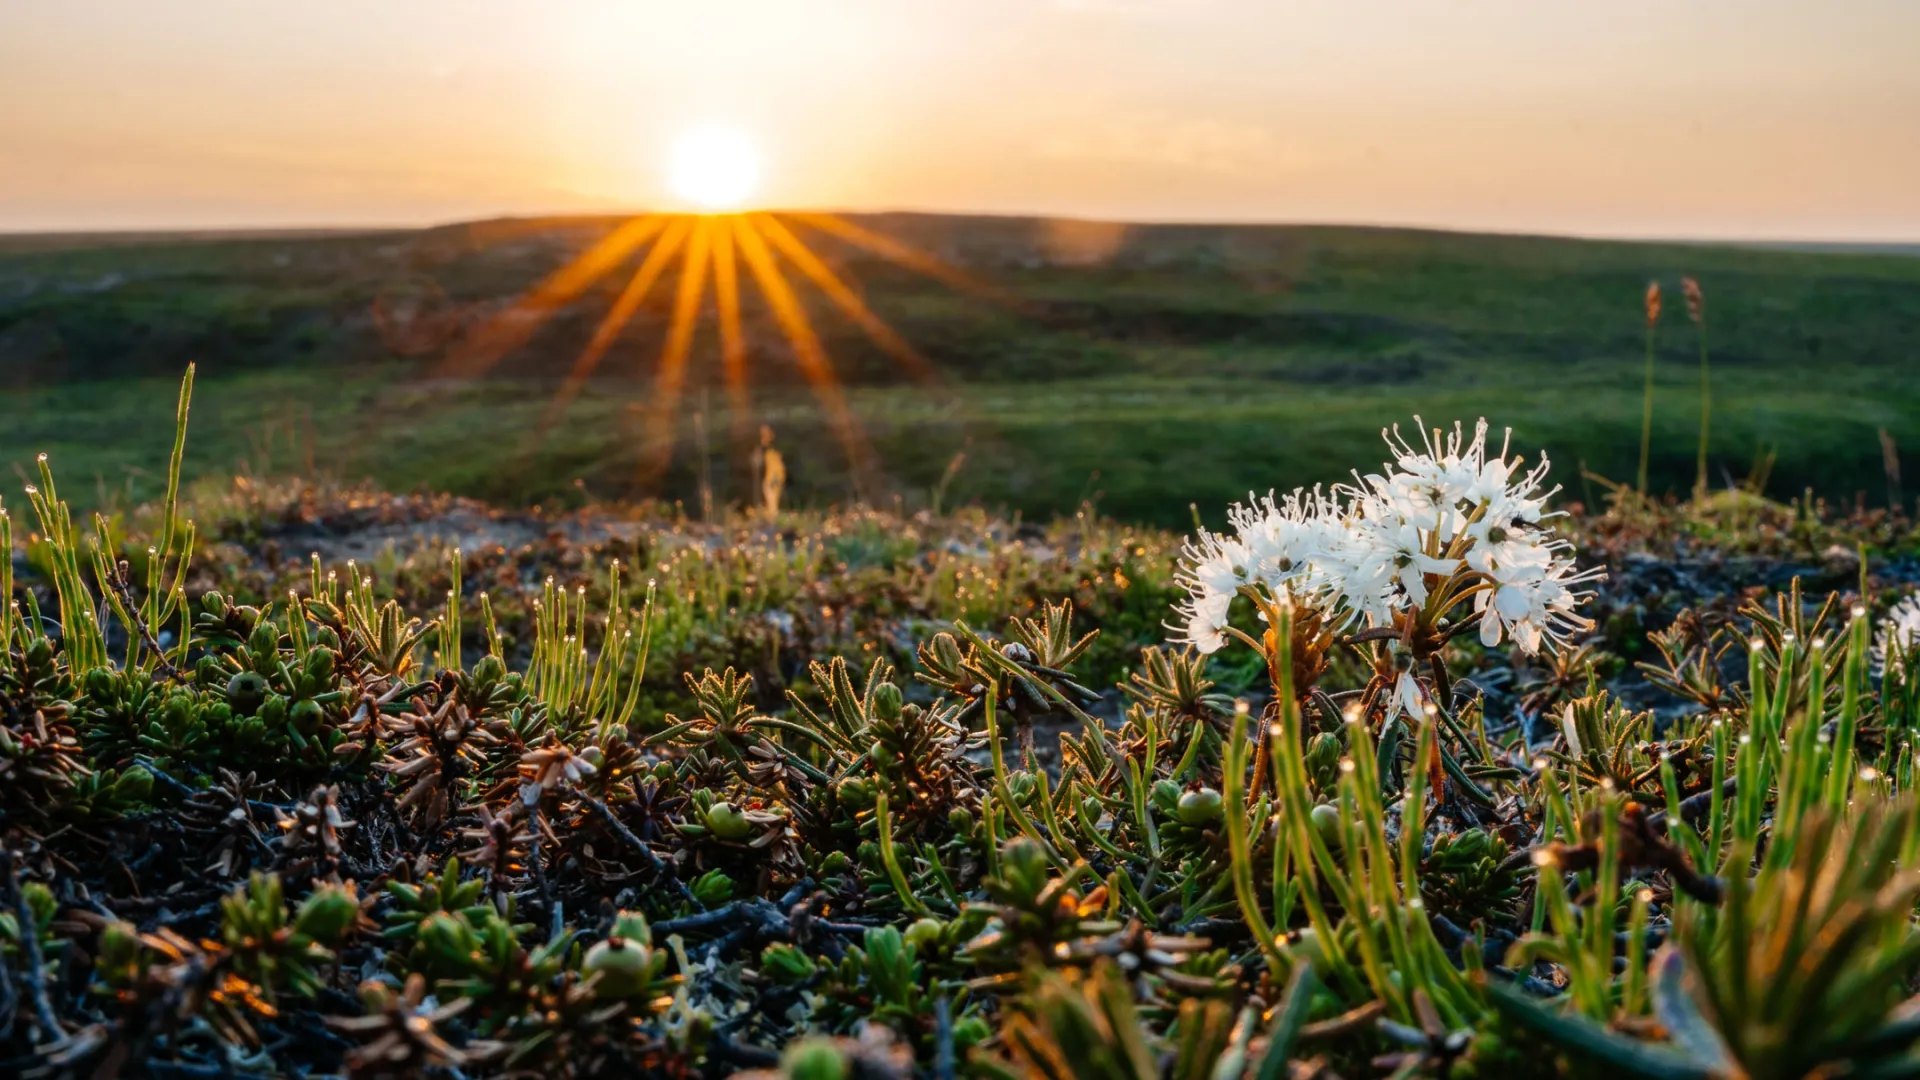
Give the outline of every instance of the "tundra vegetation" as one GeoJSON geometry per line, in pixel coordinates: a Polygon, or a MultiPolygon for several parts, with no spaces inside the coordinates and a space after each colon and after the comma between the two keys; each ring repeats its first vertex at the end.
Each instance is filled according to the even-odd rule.
{"type": "Polygon", "coordinates": [[[1559,508],[1545,457],[1521,458],[1485,423],[1391,431],[1384,464],[1344,485],[1252,499],[1189,539],[1084,513],[1040,527],[969,511],[729,511],[699,522],[658,506],[535,515],[309,480],[181,484],[192,374],[188,373],[163,500],[77,521],[44,457],[0,523],[0,966],[0,1072],[32,1076],[540,1076],[1043,1077],[1110,1080],[1617,1074],[1645,1078],[1903,1076],[1920,1072],[1920,845],[1913,734],[1920,717],[1920,535],[1905,510],[1773,502],[1745,486],[1659,501],[1621,484],[1602,506],[1559,508]]]}

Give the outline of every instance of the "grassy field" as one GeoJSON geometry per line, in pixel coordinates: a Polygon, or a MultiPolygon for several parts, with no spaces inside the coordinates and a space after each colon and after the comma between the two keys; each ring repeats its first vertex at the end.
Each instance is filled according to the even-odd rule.
{"type": "MultiPolygon", "coordinates": [[[[1000,291],[1002,302],[966,294],[797,225],[793,228],[937,369],[933,382],[913,378],[805,285],[800,289],[885,475],[868,497],[923,505],[957,452],[967,454],[945,498],[1046,515],[1091,499],[1113,516],[1175,525],[1250,489],[1341,478],[1352,462],[1375,460],[1379,427],[1418,412],[1430,421],[1483,415],[1514,428],[1518,446],[1548,448],[1573,495],[1588,496],[1578,468],[1630,480],[1638,459],[1643,353],[1641,294],[1650,278],[1668,289],[1657,363],[1655,486],[1684,490],[1692,476],[1699,407],[1696,338],[1677,293],[1682,273],[1702,281],[1714,359],[1713,479],[1743,478],[1762,452],[1777,454],[1770,490],[1887,497],[1878,430],[1920,448],[1920,259],[1902,256],[1318,228],[1111,226],[996,219],[877,215],[861,223],[915,245],[1000,291]]],[[[695,489],[695,407],[707,389],[710,470],[722,498],[745,495],[743,456],[728,450],[728,431],[771,423],[789,460],[794,497],[816,503],[851,495],[846,463],[765,304],[747,285],[746,326],[755,407],[742,424],[725,412],[710,302],[694,351],[674,466],[660,489],[639,491],[643,412],[672,297],[671,281],[656,291],[562,423],[540,432],[558,377],[579,353],[626,274],[613,274],[477,381],[434,379],[435,360],[453,341],[612,226],[609,220],[497,223],[404,233],[0,243],[0,460],[24,463],[43,449],[106,498],[152,496],[175,378],[189,360],[201,364],[190,472],[301,471],[313,460],[391,486],[423,486],[512,502],[570,502],[653,493],[684,499],[695,489]],[[402,326],[374,315],[411,306],[432,316],[402,326]]]]}

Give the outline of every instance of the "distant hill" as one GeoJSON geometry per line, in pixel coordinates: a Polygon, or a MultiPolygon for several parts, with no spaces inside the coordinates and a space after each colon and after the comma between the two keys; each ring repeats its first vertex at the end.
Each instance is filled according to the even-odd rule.
{"type": "MultiPolygon", "coordinates": [[[[1683,273],[1704,283],[1714,360],[1716,473],[1739,477],[1770,447],[1776,491],[1885,492],[1877,430],[1920,449],[1920,264],[1910,247],[1648,243],[1342,227],[1171,225],[897,213],[847,216],[852,223],[934,257],[981,287],[964,290],[788,217],[789,227],[932,367],[931,386],[844,316],[783,256],[783,265],[896,490],[924,493],[965,447],[956,493],[1039,512],[1097,495],[1114,511],[1178,524],[1191,500],[1338,476],[1320,462],[1350,458],[1396,418],[1489,415],[1558,453],[1574,486],[1579,460],[1604,476],[1630,476],[1637,457],[1645,285],[1656,278],[1669,289],[1660,339],[1657,478],[1682,487],[1690,476],[1698,408],[1695,339],[1677,292],[1683,273]]],[[[565,427],[542,434],[543,409],[635,268],[634,256],[549,318],[473,385],[437,388],[429,379],[447,350],[622,223],[620,217],[497,220],[412,230],[0,237],[0,402],[0,451],[13,457],[47,444],[94,454],[74,432],[96,417],[95,438],[124,439],[133,389],[199,362],[208,409],[223,415],[197,431],[212,472],[247,454],[262,416],[312,415],[309,453],[339,470],[529,502],[589,490],[635,493],[635,410],[648,400],[674,293],[674,268],[616,340],[565,427]]],[[[794,453],[796,492],[844,497],[849,479],[786,333],[742,272],[751,416],[730,417],[710,297],[684,374],[687,407],[707,393],[709,453],[740,468],[722,433],[767,422],[808,442],[794,453]]],[[[666,494],[687,494],[696,432],[683,424],[666,494]]]]}

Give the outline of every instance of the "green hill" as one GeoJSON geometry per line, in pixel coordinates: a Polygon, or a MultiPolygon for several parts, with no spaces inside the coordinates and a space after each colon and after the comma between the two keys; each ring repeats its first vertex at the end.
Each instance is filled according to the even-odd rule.
{"type": "MultiPolygon", "coordinates": [[[[1645,283],[1658,278],[1668,291],[1657,362],[1655,485],[1683,490],[1692,480],[1699,406],[1696,338],[1678,294],[1683,273],[1703,283],[1714,366],[1713,478],[1743,477],[1762,452],[1773,452],[1772,490],[1886,498],[1879,428],[1912,453],[1920,446],[1920,260],[1901,254],[1630,243],[1348,228],[1108,224],[926,215],[867,215],[850,220],[934,255],[995,294],[962,291],[790,219],[790,228],[932,364],[932,379],[916,378],[786,265],[883,471],[866,495],[923,503],[958,451],[967,455],[945,496],[1042,514],[1092,498],[1113,515],[1173,524],[1249,489],[1341,478],[1348,463],[1374,457],[1379,427],[1419,413],[1431,422],[1484,415],[1557,458],[1556,475],[1581,495],[1578,467],[1631,479],[1639,447],[1645,283]]],[[[121,435],[160,425],[181,366],[200,363],[191,471],[328,469],[518,503],[641,494],[644,414],[678,276],[671,267],[566,417],[542,433],[553,392],[638,260],[630,259],[475,381],[433,377],[448,344],[618,225],[612,218],[490,222],[408,232],[0,239],[0,459],[53,451],[68,477],[99,476],[103,493],[153,494],[152,475],[124,468],[151,448],[121,435]]],[[[685,499],[694,491],[699,429],[721,498],[745,494],[733,433],[771,423],[789,462],[794,497],[827,502],[850,494],[846,462],[778,324],[742,270],[752,415],[729,416],[710,295],[690,360],[673,466],[656,492],[685,499]]]]}

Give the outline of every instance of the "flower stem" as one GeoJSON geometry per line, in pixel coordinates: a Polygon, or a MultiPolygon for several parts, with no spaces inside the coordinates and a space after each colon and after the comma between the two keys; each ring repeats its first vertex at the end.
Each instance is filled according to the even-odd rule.
{"type": "Polygon", "coordinates": [[[1637,492],[1644,497],[1648,490],[1651,432],[1654,408],[1655,323],[1649,319],[1646,330],[1645,369],[1643,403],[1643,420],[1637,481],[1637,492]]]}
{"type": "Polygon", "coordinates": [[[1709,354],[1703,316],[1697,323],[1700,364],[1701,392],[1701,415],[1696,478],[1696,499],[1704,499],[1707,492],[1708,476],[1708,452],[1712,406],[1711,401],[1709,354]]]}

